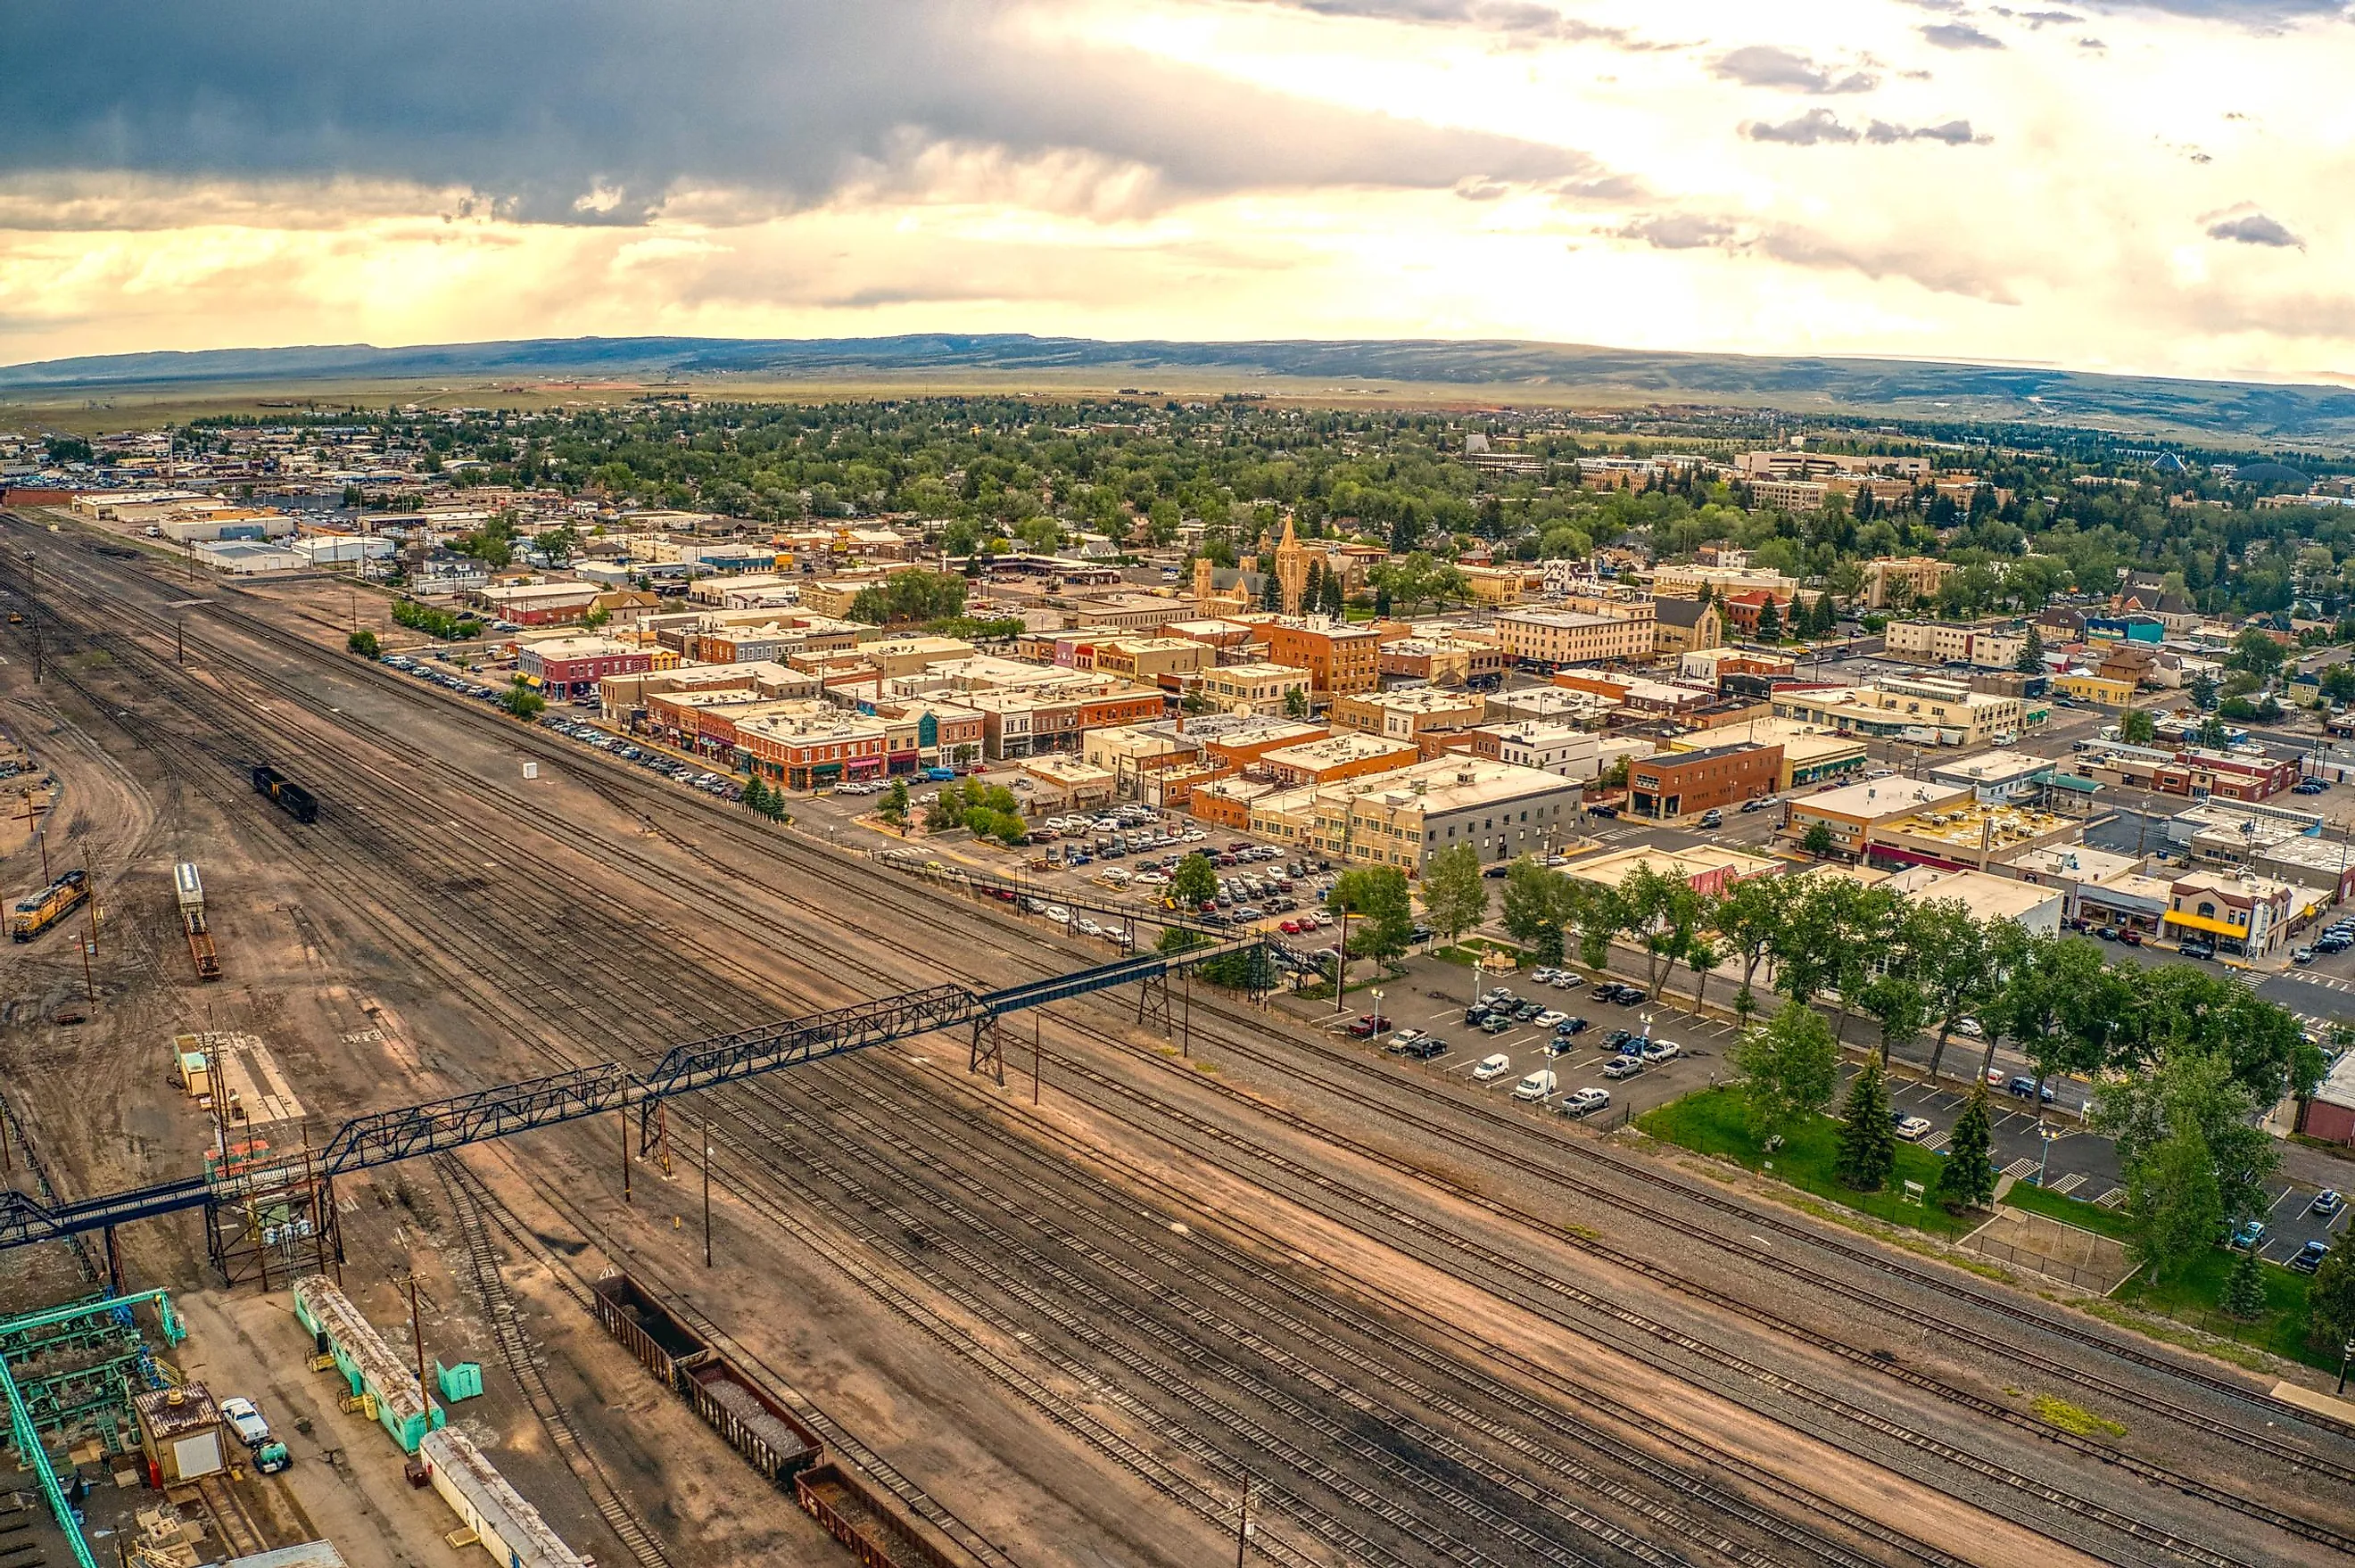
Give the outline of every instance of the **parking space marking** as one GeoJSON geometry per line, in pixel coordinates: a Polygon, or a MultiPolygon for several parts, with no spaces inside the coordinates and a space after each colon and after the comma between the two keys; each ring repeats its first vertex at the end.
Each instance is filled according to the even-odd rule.
{"type": "Polygon", "coordinates": [[[2024,1179],[2034,1172],[2038,1168],[2038,1160],[2023,1157],[2015,1160],[2004,1168],[2003,1174],[2018,1179],[2024,1179]]]}
{"type": "Polygon", "coordinates": [[[2266,1213],[2269,1219],[2277,1214],[2285,1203],[2298,1196],[2296,1189],[2286,1187],[2268,1207],[2266,1213]]]}
{"type": "Polygon", "coordinates": [[[2083,1173],[2071,1173],[2051,1183],[2049,1190],[2057,1195],[2066,1196],[2074,1192],[2087,1179],[2083,1173]]]}
{"type": "Polygon", "coordinates": [[[2122,1188],[2114,1186],[2093,1200],[2095,1206],[2109,1210],[2115,1210],[2121,1206],[2126,1197],[2126,1190],[2122,1188]]]}
{"type": "Polygon", "coordinates": [[[1949,1130],[1939,1130],[1926,1136],[1918,1146],[1925,1150],[1934,1152],[1946,1147],[1949,1142],[1951,1135],[1949,1130]]]}

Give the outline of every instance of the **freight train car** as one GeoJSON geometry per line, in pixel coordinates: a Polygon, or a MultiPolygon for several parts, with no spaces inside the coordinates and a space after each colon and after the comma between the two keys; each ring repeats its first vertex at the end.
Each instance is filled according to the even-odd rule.
{"type": "Polygon", "coordinates": [[[307,824],[315,822],[317,810],[316,800],[307,789],[288,778],[273,767],[265,763],[256,763],[251,770],[251,780],[254,790],[270,797],[297,821],[307,824]]]}
{"type": "Polygon", "coordinates": [[[79,869],[67,871],[39,891],[19,900],[14,906],[10,920],[10,935],[16,942],[29,942],[79,907],[89,897],[89,879],[86,870],[79,869]]]}
{"type": "Polygon", "coordinates": [[[174,871],[180,917],[197,976],[202,981],[218,980],[221,976],[217,948],[207,923],[203,889],[197,868],[193,862],[177,862],[174,871]]]}

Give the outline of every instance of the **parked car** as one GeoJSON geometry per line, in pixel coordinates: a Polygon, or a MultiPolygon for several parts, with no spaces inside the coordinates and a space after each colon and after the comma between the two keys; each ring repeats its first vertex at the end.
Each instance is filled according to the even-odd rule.
{"type": "Polygon", "coordinates": [[[1429,1061],[1445,1054],[1451,1049],[1446,1041],[1437,1037],[1428,1035],[1402,1049],[1401,1053],[1419,1061],[1429,1061]]]}
{"type": "Polygon", "coordinates": [[[1560,1114],[1572,1116],[1584,1116],[1608,1107],[1612,1100],[1608,1091],[1598,1087],[1588,1086],[1571,1092],[1556,1105],[1560,1114]]]}
{"type": "Polygon", "coordinates": [[[2310,965],[2314,962],[2317,955],[2315,947],[2310,945],[2302,945],[2293,950],[2292,960],[2294,964],[2301,965],[2310,965]]]}
{"type": "Polygon", "coordinates": [[[2229,1243],[2233,1249],[2253,1251],[2261,1244],[2269,1229],[2264,1221],[2252,1219],[2232,1232],[2229,1243]]]}
{"type": "Polygon", "coordinates": [[[1476,1082],[1491,1082],[1502,1076],[1510,1070],[1510,1058],[1501,1052],[1485,1058],[1474,1067],[1470,1077],[1476,1082]]]}
{"type": "Polygon", "coordinates": [[[1556,1076],[1550,1070],[1540,1070],[1526,1075],[1515,1087],[1512,1093],[1514,1100],[1527,1102],[1543,1101],[1552,1094],[1556,1086],[1556,1076]]]}
{"type": "Polygon", "coordinates": [[[1396,1054],[1403,1053],[1423,1039],[1427,1038],[1424,1031],[1411,1027],[1394,1031],[1382,1047],[1386,1052],[1396,1054]]]}
{"type": "Polygon", "coordinates": [[[1647,1063],[1654,1063],[1671,1060],[1682,1054],[1682,1046],[1677,1041],[1667,1040],[1652,1040],[1644,1042],[1641,1053],[1647,1063]]]}
{"type": "Polygon", "coordinates": [[[2345,1205],[2344,1200],[2339,1192],[2333,1189],[2325,1189],[2317,1195],[2309,1206],[2309,1212],[2328,1218],[2337,1215],[2345,1205]]]}
{"type": "Polygon", "coordinates": [[[2185,958],[2210,961],[2215,958],[2217,950],[2212,943],[2203,941],[2196,942],[2187,941],[2180,944],[2179,949],[2179,955],[2185,958]]]}
{"type": "Polygon", "coordinates": [[[1493,1035],[1508,1031],[1513,1026],[1512,1019],[1492,1011],[1478,1026],[1483,1032],[1493,1035]]]}
{"type": "Polygon", "coordinates": [[[2302,795],[2311,795],[2324,794],[2328,786],[2323,780],[2311,778],[2302,780],[2293,787],[2293,793],[2302,795]]]}
{"type": "Polygon", "coordinates": [[[1977,1040],[1985,1038],[1985,1028],[1976,1018],[1966,1016],[1956,1019],[1953,1031],[1966,1038],[1977,1040]]]}
{"type": "Polygon", "coordinates": [[[1602,1041],[1602,1048],[1606,1051],[1618,1051],[1636,1037],[1632,1031],[1625,1029],[1615,1029],[1606,1033],[1602,1041]]]}
{"type": "Polygon", "coordinates": [[[1705,811],[1700,820],[1700,827],[1703,828],[1716,828],[1722,826],[1722,814],[1720,809],[1712,807],[1705,811]]]}
{"type": "Polygon", "coordinates": [[[1932,1129],[1932,1123],[1918,1115],[1892,1112],[1892,1126],[1898,1137],[1909,1141],[1917,1141],[1926,1136],[1932,1129]]]}
{"type": "Polygon", "coordinates": [[[2314,1274],[2329,1249],[2329,1243],[2316,1238],[2306,1243],[2299,1252],[2287,1261],[2286,1267],[2295,1272],[2307,1275],[2314,1274]]]}
{"type": "Polygon", "coordinates": [[[1604,1077],[1619,1080],[1634,1076],[1642,1071],[1645,1064],[1640,1056],[1624,1054],[1614,1058],[1602,1068],[1604,1077]]]}
{"type": "Polygon", "coordinates": [[[1739,810],[1744,815],[1769,808],[1774,803],[1773,797],[1753,797],[1743,802],[1739,810]]]}
{"type": "Polygon", "coordinates": [[[2100,940],[2105,942],[2115,942],[2118,940],[2118,930],[2113,926],[2105,924],[2095,929],[2094,934],[2100,940]]]}
{"type": "Polygon", "coordinates": [[[1566,1017],[1553,1026],[1558,1035],[1565,1037],[1574,1036],[1582,1032],[1589,1027],[1589,1019],[1573,1015],[1566,1017]]]}
{"type": "Polygon", "coordinates": [[[2130,926],[2121,926],[2118,931],[2118,939],[2121,944],[2131,947],[2143,945],[2145,938],[2138,930],[2130,926]]]}
{"type": "Polygon", "coordinates": [[[1623,983],[1614,986],[1611,999],[1622,1006],[1630,1007],[1644,1005],[1649,998],[1648,994],[1643,987],[1623,983]]]}
{"type": "Polygon", "coordinates": [[[1362,1015],[1348,1026],[1348,1033],[1356,1038],[1368,1039],[1390,1029],[1391,1021],[1385,1016],[1374,1014],[1362,1015]]]}
{"type": "Polygon", "coordinates": [[[1557,1009],[1545,1009],[1537,1014],[1530,1021],[1541,1028],[1553,1029],[1568,1021],[1568,1015],[1557,1009]]]}

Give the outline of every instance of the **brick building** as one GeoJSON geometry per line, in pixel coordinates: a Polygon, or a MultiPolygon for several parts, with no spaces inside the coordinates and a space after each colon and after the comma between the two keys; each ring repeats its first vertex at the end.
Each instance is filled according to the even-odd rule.
{"type": "Polygon", "coordinates": [[[1737,807],[1742,801],[1774,794],[1781,775],[1783,747],[1745,743],[1649,757],[1631,764],[1629,775],[1629,814],[1665,822],[1714,808],[1737,807]]]}

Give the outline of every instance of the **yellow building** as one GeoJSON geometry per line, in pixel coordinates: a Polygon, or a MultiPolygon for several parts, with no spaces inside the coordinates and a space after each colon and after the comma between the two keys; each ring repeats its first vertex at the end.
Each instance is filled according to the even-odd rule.
{"type": "Polygon", "coordinates": [[[2087,674],[2071,674],[2053,677],[2052,689],[2058,695],[2102,706],[2122,708],[2129,706],[2133,700],[2136,687],[2131,681],[2087,674]]]}
{"type": "Polygon", "coordinates": [[[1203,671],[1195,680],[1194,688],[1221,711],[1268,714],[1283,714],[1295,692],[1304,705],[1310,696],[1311,678],[1308,671],[1295,666],[1258,662],[1221,667],[1203,671]]]}

